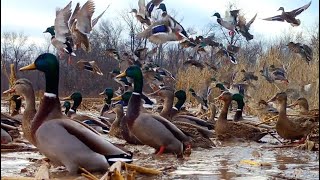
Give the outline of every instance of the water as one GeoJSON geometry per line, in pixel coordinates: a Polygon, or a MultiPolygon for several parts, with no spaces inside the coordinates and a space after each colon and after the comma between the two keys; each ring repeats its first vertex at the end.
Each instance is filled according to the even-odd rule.
{"type": "MultiPolygon", "coordinates": [[[[114,143],[119,144],[134,153],[134,163],[142,166],[154,168],[160,168],[172,166],[172,170],[166,170],[164,175],[158,176],[151,176],[138,175],[137,179],[149,180],[152,179],[173,179],[208,180],[223,179],[227,180],[231,179],[237,180],[248,179],[252,180],[287,179],[319,179],[319,152],[308,151],[292,148],[268,148],[277,142],[275,139],[268,135],[261,140],[265,143],[247,142],[219,142],[213,139],[217,146],[210,149],[194,149],[190,157],[187,157],[183,160],[176,159],[175,155],[165,154],[157,157],[153,155],[154,149],[147,146],[129,145],[122,140],[106,135],[102,135],[108,140],[114,143]],[[261,162],[263,166],[256,165],[261,162]]],[[[16,152],[12,153],[1,153],[1,176],[33,176],[37,169],[40,165],[39,161],[35,161],[30,159],[38,159],[45,158],[38,152],[16,152]]],[[[77,177],[67,177],[65,171],[51,166],[50,173],[51,177],[57,177],[60,179],[73,179],[77,177]]],[[[103,174],[97,174],[99,178],[103,174]]]]}

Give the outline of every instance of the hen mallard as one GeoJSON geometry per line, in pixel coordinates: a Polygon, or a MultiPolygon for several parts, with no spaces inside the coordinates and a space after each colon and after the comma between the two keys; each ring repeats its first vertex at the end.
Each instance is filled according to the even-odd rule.
{"type": "Polygon", "coordinates": [[[288,76],[285,74],[287,74],[284,68],[280,68],[273,66],[275,65],[270,65],[268,68],[265,62],[262,70],[260,70],[261,75],[270,83],[273,83],[278,90],[280,90],[280,88],[274,83],[285,83],[287,86],[289,82],[286,76],[288,76]]]}
{"type": "Polygon", "coordinates": [[[297,16],[305,10],[311,5],[311,0],[309,3],[301,7],[296,9],[289,12],[285,12],[283,7],[280,7],[277,11],[282,10],[282,11],[281,15],[279,15],[268,18],[263,19],[263,20],[272,21],[280,21],[284,22],[285,21],[289,23],[293,26],[299,26],[301,23],[302,22],[298,19],[296,19],[296,15],[297,16]]]}
{"type": "Polygon", "coordinates": [[[97,74],[103,76],[103,73],[102,72],[95,61],[89,61],[79,60],[77,63],[77,67],[82,70],[86,70],[92,73],[97,74]]]}
{"type": "Polygon", "coordinates": [[[229,107],[232,100],[232,95],[229,91],[225,91],[218,97],[216,99],[225,101],[224,102],[224,104],[217,121],[216,120],[215,128],[215,132],[218,138],[222,140],[233,138],[242,138],[247,140],[258,141],[267,134],[268,134],[268,132],[264,132],[260,129],[254,126],[247,124],[246,124],[239,122],[229,121],[227,120],[228,108],[229,107]]]}
{"type": "Polygon", "coordinates": [[[319,109],[315,109],[309,110],[309,104],[307,99],[302,97],[298,99],[293,103],[287,106],[290,107],[299,106],[300,110],[299,114],[300,113],[302,115],[310,115],[315,117],[313,118],[317,121],[319,121],[319,109]]]}
{"type": "Polygon", "coordinates": [[[36,113],[35,102],[35,96],[33,86],[31,82],[29,80],[22,78],[23,79],[18,79],[10,89],[4,92],[5,93],[14,93],[14,92],[20,95],[24,98],[26,102],[26,106],[24,112],[23,111],[22,125],[22,129],[23,135],[28,141],[34,145],[36,144],[33,138],[32,139],[31,128],[31,124],[34,117],[36,113]]]}
{"type": "Polygon", "coordinates": [[[138,10],[136,9],[131,9],[133,10],[129,13],[134,13],[136,18],[137,18],[137,20],[143,24],[147,24],[145,25],[149,26],[151,25],[151,21],[146,8],[147,8],[145,4],[145,0],[140,0],[138,1],[138,5],[139,9],[138,10]]]}
{"type": "Polygon", "coordinates": [[[114,136],[120,139],[123,139],[122,132],[123,131],[121,127],[121,121],[124,115],[124,112],[122,104],[119,103],[115,105],[109,112],[109,113],[114,112],[116,115],[116,117],[112,124],[110,128],[109,135],[114,136]]]}
{"type": "Polygon", "coordinates": [[[267,102],[272,102],[276,101],[279,105],[279,116],[276,125],[276,130],[280,137],[284,138],[285,139],[291,140],[291,141],[300,139],[305,140],[305,139],[316,125],[313,121],[312,123],[312,118],[306,117],[288,117],[286,111],[287,113],[287,96],[285,92],[282,92],[278,93],[267,102]]]}
{"type": "Polygon", "coordinates": [[[308,66],[311,61],[313,57],[313,53],[311,48],[307,45],[299,43],[289,42],[287,45],[290,50],[295,53],[297,53],[303,57],[306,61],[308,64],[308,66]]]}
{"type": "Polygon", "coordinates": [[[239,71],[243,73],[243,77],[241,81],[245,81],[243,82],[247,81],[249,82],[252,81],[256,81],[258,80],[258,76],[255,75],[254,72],[246,71],[245,69],[241,69],[243,70],[239,71]]]}
{"type": "Polygon", "coordinates": [[[38,111],[33,119],[31,126],[31,134],[40,152],[50,159],[50,161],[57,164],[66,166],[69,173],[74,174],[78,172],[80,166],[90,171],[106,171],[111,163],[109,157],[122,157],[124,161],[132,162],[132,157],[133,156],[118,148],[95,132],[89,129],[82,123],[65,118],[61,111],[60,101],[58,96],[59,76],[59,62],[55,55],[49,53],[45,53],[38,56],[34,63],[20,68],[20,71],[33,70],[37,69],[45,74],[46,84],[46,89],[40,104],[38,111]]]}
{"type": "Polygon", "coordinates": [[[260,100],[258,103],[257,114],[258,117],[261,122],[264,122],[275,116],[279,114],[278,110],[272,106],[268,104],[265,100],[260,100]]]}
{"type": "Polygon", "coordinates": [[[174,106],[173,105],[174,93],[172,88],[164,87],[159,90],[153,93],[159,95],[160,97],[164,99],[163,108],[161,112],[160,113],[161,116],[169,120],[175,125],[185,134],[191,138],[191,146],[194,147],[210,148],[210,147],[214,146],[213,142],[208,138],[213,137],[213,132],[208,130],[207,127],[203,127],[192,123],[186,122],[180,118],[182,117],[176,119],[174,115],[177,109],[172,107],[174,106]]]}
{"type": "Polygon", "coordinates": [[[123,117],[122,121],[127,125],[131,133],[139,140],[144,144],[148,145],[156,149],[158,155],[164,152],[176,153],[178,157],[182,157],[184,152],[186,152],[186,150],[190,150],[190,139],[180,130],[176,126],[166,119],[160,116],[140,111],[141,105],[141,96],[143,85],[143,76],[141,70],[138,66],[130,66],[126,71],[117,76],[118,78],[125,77],[129,77],[133,79],[134,83],[134,89],[128,105],[127,114],[123,117]]]}

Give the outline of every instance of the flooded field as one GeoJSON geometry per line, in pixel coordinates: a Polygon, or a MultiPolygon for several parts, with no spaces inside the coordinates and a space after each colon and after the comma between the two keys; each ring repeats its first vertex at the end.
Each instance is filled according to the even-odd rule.
{"type": "MultiPolygon", "coordinates": [[[[154,150],[148,146],[128,145],[122,140],[106,135],[102,135],[108,140],[126,148],[134,153],[134,163],[146,167],[157,168],[172,167],[167,169],[164,174],[160,176],[153,176],[137,175],[137,179],[143,179],[147,180],[154,179],[192,179],[196,180],[228,179],[255,179],[259,180],[270,179],[319,179],[319,151],[312,151],[302,150],[295,148],[273,148],[271,147],[278,144],[277,140],[268,135],[262,139],[262,143],[237,141],[235,142],[221,142],[213,140],[217,146],[210,149],[194,149],[190,157],[187,157],[183,160],[179,160],[173,155],[169,154],[165,154],[158,157],[154,156],[154,150]]],[[[36,151],[34,152],[21,152],[1,153],[1,176],[33,176],[41,164],[39,160],[45,157],[36,151]]],[[[60,179],[87,179],[81,176],[75,177],[66,176],[66,171],[60,167],[50,167],[50,177],[60,179]]],[[[94,174],[99,178],[104,174],[94,174]]]]}

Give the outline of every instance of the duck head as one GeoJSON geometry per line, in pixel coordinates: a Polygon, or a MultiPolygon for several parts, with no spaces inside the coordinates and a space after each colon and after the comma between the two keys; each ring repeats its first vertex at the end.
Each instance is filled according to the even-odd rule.
{"type": "Polygon", "coordinates": [[[186,99],[186,92],[183,90],[179,90],[177,91],[176,91],[174,95],[178,100],[177,103],[173,106],[178,110],[180,110],[184,103],[185,103],[186,99]]]}
{"type": "Polygon", "coordinates": [[[217,11],[216,14],[215,12],[213,16],[215,16],[219,19],[222,17],[220,15],[217,11]]]}
{"type": "Polygon", "coordinates": [[[308,102],[306,98],[300,97],[302,98],[299,98],[293,103],[287,106],[290,107],[294,107],[298,105],[302,107],[306,107],[304,108],[309,109],[309,107],[308,102]]]}
{"type": "Polygon", "coordinates": [[[22,100],[24,94],[32,94],[27,92],[31,90],[33,95],[33,88],[29,88],[32,87],[33,87],[31,82],[27,79],[23,78],[20,79],[16,80],[13,86],[9,89],[3,92],[3,94],[10,93],[16,93],[20,95],[15,95],[10,98],[10,100],[12,100],[16,99],[21,101],[21,98],[22,100]],[[23,96],[20,96],[21,95],[23,96]],[[12,99],[13,98],[15,99],[12,99]]]}
{"type": "Polygon", "coordinates": [[[22,71],[33,70],[38,70],[44,73],[45,74],[46,82],[46,93],[53,94],[57,96],[58,94],[59,74],[59,62],[57,58],[54,54],[49,53],[45,53],[40,55],[39,55],[35,61],[31,64],[23,67],[18,70],[22,71]]]}
{"type": "Polygon", "coordinates": [[[226,91],[222,92],[219,96],[214,99],[217,100],[221,100],[225,102],[229,102],[229,104],[232,100],[232,95],[229,91],[226,91]]]}
{"type": "Polygon", "coordinates": [[[284,12],[284,7],[280,7],[278,10],[279,12],[280,10],[284,12]]]}
{"type": "Polygon", "coordinates": [[[53,37],[55,34],[55,30],[54,26],[51,26],[47,28],[43,33],[50,33],[53,37]]]}
{"type": "Polygon", "coordinates": [[[132,92],[130,91],[128,91],[119,96],[115,97],[110,100],[115,101],[123,101],[124,104],[127,104],[129,101],[132,94],[132,92]]]}
{"type": "Polygon", "coordinates": [[[129,67],[125,71],[115,77],[117,78],[128,77],[132,79],[133,79],[134,85],[134,89],[133,91],[137,93],[142,93],[143,81],[143,75],[141,70],[139,66],[134,65],[129,67]]]}
{"type": "Polygon", "coordinates": [[[65,101],[62,107],[65,107],[65,114],[67,115],[71,107],[71,103],[69,101],[65,101]]]}
{"type": "Polygon", "coordinates": [[[111,100],[113,96],[114,92],[112,88],[107,88],[102,92],[98,94],[101,95],[106,95],[106,96],[105,100],[107,104],[111,104],[111,100]]]}
{"type": "Polygon", "coordinates": [[[267,101],[267,103],[277,101],[278,103],[282,103],[287,101],[287,94],[285,92],[282,92],[278,93],[267,101]]]}
{"type": "Polygon", "coordinates": [[[72,107],[70,108],[75,111],[76,111],[77,107],[78,108],[82,101],[82,96],[80,92],[74,92],[69,96],[62,99],[63,100],[73,100],[74,102],[72,107]]]}

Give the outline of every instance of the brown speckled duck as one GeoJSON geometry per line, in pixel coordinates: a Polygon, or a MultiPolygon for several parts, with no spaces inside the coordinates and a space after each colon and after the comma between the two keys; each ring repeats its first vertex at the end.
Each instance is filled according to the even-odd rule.
{"type": "Polygon", "coordinates": [[[35,142],[31,134],[31,122],[34,117],[36,113],[35,102],[35,97],[34,90],[32,84],[29,80],[22,78],[24,79],[18,79],[11,88],[4,92],[5,93],[14,93],[14,92],[24,97],[25,101],[26,101],[26,105],[25,109],[23,113],[22,124],[22,129],[24,137],[31,143],[35,146],[35,142]]]}
{"type": "Polygon", "coordinates": [[[282,92],[278,93],[267,102],[271,102],[276,101],[279,105],[279,115],[278,120],[276,124],[276,130],[279,135],[280,136],[285,139],[292,140],[290,141],[301,139],[303,140],[300,142],[303,142],[307,136],[316,125],[316,124],[310,121],[312,119],[308,117],[291,117],[289,118],[286,113],[287,103],[287,96],[285,92],[282,92]]]}
{"type": "Polygon", "coordinates": [[[228,109],[232,100],[232,95],[229,91],[224,91],[221,95],[216,98],[216,99],[225,101],[224,102],[224,104],[215,126],[215,132],[218,138],[219,139],[224,140],[232,138],[242,138],[247,140],[258,141],[267,134],[268,134],[268,132],[264,132],[260,129],[254,126],[247,124],[242,123],[240,122],[228,121],[227,119],[228,109]]]}
{"type": "Polygon", "coordinates": [[[36,144],[36,146],[42,154],[49,158],[52,163],[65,166],[70,174],[76,174],[81,166],[91,172],[96,171],[106,171],[112,162],[109,157],[120,157],[124,159],[122,160],[132,162],[132,156],[110,143],[97,133],[89,129],[81,123],[68,119],[62,114],[59,97],[58,96],[59,74],[59,62],[56,56],[50,53],[45,53],[38,56],[34,63],[20,68],[20,71],[33,70],[37,69],[45,74],[46,84],[46,89],[38,110],[31,124],[31,135],[36,144]]]}
{"type": "MultiPolygon", "coordinates": [[[[173,124],[177,126],[183,133],[190,137],[191,137],[191,146],[194,147],[210,148],[210,147],[214,146],[214,144],[209,138],[209,137],[213,137],[213,132],[208,130],[206,127],[202,127],[197,125],[182,121],[181,122],[178,118],[177,122],[174,115],[170,120],[173,124]]],[[[154,93],[158,94],[161,98],[163,98],[164,99],[163,108],[161,112],[160,113],[161,116],[166,118],[168,119],[176,110],[176,108],[173,108],[173,102],[174,96],[173,89],[172,89],[168,87],[164,87],[154,93]]]]}
{"type": "Polygon", "coordinates": [[[318,121],[319,121],[319,109],[315,109],[309,110],[309,107],[308,100],[305,98],[302,97],[298,99],[293,103],[288,106],[289,107],[293,107],[298,105],[300,109],[300,112],[298,112],[302,115],[309,115],[314,116],[315,120],[318,121]]]}

